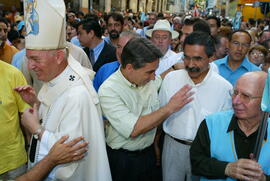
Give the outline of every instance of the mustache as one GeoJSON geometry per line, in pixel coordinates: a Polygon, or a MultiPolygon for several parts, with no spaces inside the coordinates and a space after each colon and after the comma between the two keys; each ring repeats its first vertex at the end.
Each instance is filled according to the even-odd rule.
{"type": "Polygon", "coordinates": [[[185,66],[185,69],[189,72],[200,72],[200,68],[196,67],[191,67],[185,66]]]}

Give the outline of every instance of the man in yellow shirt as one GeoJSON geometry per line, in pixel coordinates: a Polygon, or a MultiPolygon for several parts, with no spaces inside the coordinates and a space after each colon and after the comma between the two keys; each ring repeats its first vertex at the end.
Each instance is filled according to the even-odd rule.
{"type": "Polygon", "coordinates": [[[1,76],[0,85],[0,147],[0,180],[5,180],[14,179],[18,176],[25,172],[26,168],[25,164],[27,160],[27,155],[25,149],[24,137],[20,126],[19,117],[19,113],[23,113],[25,109],[29,107],[21,98],[20,95],[13,89],[22,85],[26,85],[26,81],[23,75],[19,70],[12,66],[0,60],[0,78],[1,76]]]}
{"type": "Polygon", "coordinates": [[[11,63],[13,55],[19,51],[15,47],[8,44],[7,42],[8,24],[7,20],[4,18],[0,17],[0,60],[2,60],[8,63],[11,63]]]}

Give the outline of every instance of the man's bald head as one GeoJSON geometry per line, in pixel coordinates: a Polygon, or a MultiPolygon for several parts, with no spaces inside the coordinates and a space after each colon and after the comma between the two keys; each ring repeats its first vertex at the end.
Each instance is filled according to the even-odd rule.
{"type": "Polygon", "coordinates": [[[253,92],[257,95],[260,96],[262,95],[265,84],[265,81],[267,77],[267,73],[266,73],[262,71],[257,71],[253,72],[248,72],[242,75],[237,82],[238,85],[238,82],[243,82],[243,81],[247,83],[253,87],[256,92],[257,93],[253,92]]]}
{"type": "Polygon", "coordinates": [[[243,75],[239,78],[236,85],[234,89],[234,92],[232,98],[232,103],[235,115],[240,120],[246,120],[250,122],[258,122],[260,121],[262,117],[261,104],[261,99],[263,92],[267,75],[265,72],[261,71],[256,71],[258,72],[250,72],[243,75]]]}

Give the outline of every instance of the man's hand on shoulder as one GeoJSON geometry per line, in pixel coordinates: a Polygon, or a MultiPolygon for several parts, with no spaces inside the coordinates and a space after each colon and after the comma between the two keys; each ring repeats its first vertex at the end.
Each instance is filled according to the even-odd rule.
{"type": "Polygon", "coordinates": [[[85,142],[83,137],[79,137],[72,140],[66,143],[65,142],[68,138],[68,136],[63,136],[58,140],[50,150],[50,152],[39,162],[31,169],[26,173],[16,179],[16,181],[34,181],[43,180],[50,171],[57,165],[71,162],[79,160],[83,158],[88,150],[87,147],[89,142],[85,142]]]}
{"type": "Polygon", "coordinates": [[[58,140],[50,150],[49,154],[47,156],[50,161],[55,165],[53,166],[60,164],[68,163],[70,162],[79,160],[83,158],[88,150],[88,142],[85,142],[83,137],[79,137],[72,140],[67,143],[63,143],[68,139],[68,136],[64,136],[59,140],[58,140]]]}
{"type": "Polygon", "coordinates": [[[191,91],[192,87],[191,86],[186,84],[184,87],[183,87],[173,95],[166,106],[172,111],[172,113],[176,112],[187,104],[191,102],[193,100],[192,95],[195,94],[191,91]]]}
{"type": "Polygon", "coordinates": [[[34,89],[29,85],[24,85],[26,86],[20,86],[15,88],[14,90],[19,93],[22,98],[25,102],[33,107],[35,103],[39,105],[39,101],[38,100],[34,89]]]}

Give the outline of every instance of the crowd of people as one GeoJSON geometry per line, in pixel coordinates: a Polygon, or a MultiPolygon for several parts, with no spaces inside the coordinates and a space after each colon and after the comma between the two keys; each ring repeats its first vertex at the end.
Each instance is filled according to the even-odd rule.
{"type": "Polygon", "coordinates": [[[242,22],[240,29],[233,29],[233,24],[227,19],[213,15],[201,17],[163,13],[130,13],[114,12],[101,14],[93,12],[88,14],[81,12],[66,11],[64,1],[49,1],[37,0],[24,2],[24,13],[11,16],[6,12],[0,19],[0,180],[36,181],[40,180],[97,181],[180,181],[219,180],[270,181],[269,125],[265,134],[259,160],[254,160],[254,151],[263,113],[260,106],[270,61],[270,18],[242,22]]]}

